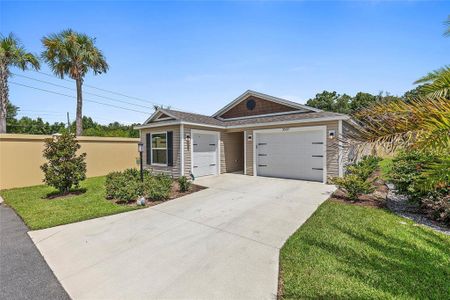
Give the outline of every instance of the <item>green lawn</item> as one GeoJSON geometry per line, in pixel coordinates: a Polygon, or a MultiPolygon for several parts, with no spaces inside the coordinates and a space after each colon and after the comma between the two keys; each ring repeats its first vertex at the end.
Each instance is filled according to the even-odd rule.
{"type": "Polygon", "coordinates": [[[450,237],[415,225],[410,221],[381,209],[349,205],[327,200],[313,215],[283,246],[280,257],[281,273],[285,299],[315,299],[319,298],[348,299],[450,299],[450,237]]]}
{"type": "Polygon", "coordinates": [[[46,195],[55,190],[44,185],[13,189],[0,191],[0,195],[4,198],[5,203],[12,207],[22,218],[29,228],[33,230],[46,228],[55,226],[99,217],[123,212],[135,209],[135,207],[120,206],[105,199],[105,191],[104,187],[105,177],[96,177],[85,180],[80,186],[87,189],[84,194],[69,196],[63,198],[45,199],[46,195]]]}
{"type": "Polygon", "coordinates": [[[381,174],[381,178],[386,181],[389,179],[389,175],[388,174],[390,170],[392,163],[392,158],[388,157],[389,158],[385,158],[381,161],[379,163],[380,170],[381,174]]]}

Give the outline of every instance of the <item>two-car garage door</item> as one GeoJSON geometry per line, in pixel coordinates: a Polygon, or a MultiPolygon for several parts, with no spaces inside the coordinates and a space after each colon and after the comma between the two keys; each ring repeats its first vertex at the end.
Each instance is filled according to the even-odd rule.
{"type": "Polygon", "coordinates": [[[320,127],[313,128],[293,128],[279,129],[255,132],[255,159],[256,175],[261,176],[287,178],[317,181],[324,182],[325,141],[325,130],[320,127]]]}

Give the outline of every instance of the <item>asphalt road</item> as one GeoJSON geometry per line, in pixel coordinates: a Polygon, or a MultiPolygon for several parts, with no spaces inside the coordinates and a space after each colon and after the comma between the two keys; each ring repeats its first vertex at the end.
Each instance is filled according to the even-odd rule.
{"type": "Polygon", "coordinates": [[[4,204],[0,204],[0,299],[70,299],[68,295],[62,287],[28,235],[27,233],[28,229],[21,219],[18,217],[12,209],[4,204]]]}

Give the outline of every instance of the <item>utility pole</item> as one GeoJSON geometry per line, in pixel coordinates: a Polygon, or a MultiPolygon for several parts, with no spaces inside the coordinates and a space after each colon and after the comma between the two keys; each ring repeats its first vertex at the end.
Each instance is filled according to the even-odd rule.
{"type": "Polygon", "coordinates": [[[69,112],[67,112],[67,119],[68,131],[70,134],[70,125],[69,112]]]}

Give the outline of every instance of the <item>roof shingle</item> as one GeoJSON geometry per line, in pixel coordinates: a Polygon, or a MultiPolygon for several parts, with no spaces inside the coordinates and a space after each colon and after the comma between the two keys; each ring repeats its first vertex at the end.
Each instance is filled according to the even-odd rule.
{"type": "Polygon", "coordinates": [[[222,120],[209,116],[198,114],[185,112],[169,109],[162,109],[160,110],[184,122],[195,123],[227,127],[230,126],[242,126],[255,124],[298,120],[301,121],[309,120],[313,121],[318,118],[337,117],[335,118],[341,117],[345,119],[346,115],[332,112],[293,112],[288,114],[284,114],[268,116],[257,116],[250,118],[230,120],[222,120]]]}

